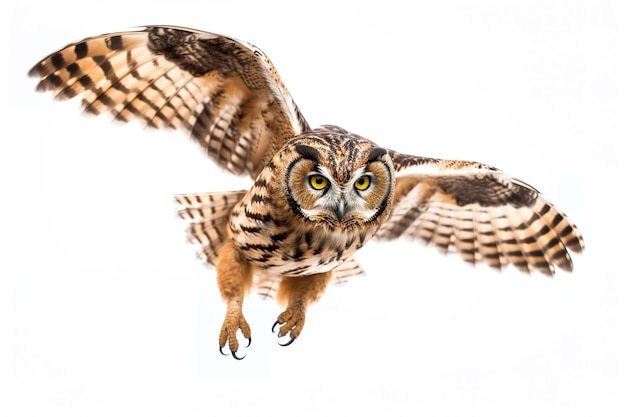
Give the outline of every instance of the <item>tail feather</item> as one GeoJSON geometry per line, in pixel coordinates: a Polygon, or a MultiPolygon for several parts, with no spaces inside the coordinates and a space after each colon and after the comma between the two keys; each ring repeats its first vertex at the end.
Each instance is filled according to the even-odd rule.
{"type": "Polygon", "coordinates": [[[186,232],[189,241],[199,246],[197,253],[199,257],[209,264],[214,265],[220,248],[227,237],[227,230],[230,212],[246,193],[242,191],[238,191],[175,195],[175,200],[179,207],[178,216],[190,222],[186,232]]]}

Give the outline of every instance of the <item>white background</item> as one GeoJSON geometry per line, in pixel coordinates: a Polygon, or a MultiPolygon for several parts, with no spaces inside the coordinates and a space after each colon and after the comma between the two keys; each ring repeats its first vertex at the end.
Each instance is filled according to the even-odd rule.
{"type": "Polygon", "coordinates": [[[0,416],[42,416],[359,415],[490,416],[626,416],[625,279],[623,269],[623,150],[626,102],[626,15],[623,1],[548,1],[326,2],[128,1],[20,3],[2,11],[2,132],[0,148],[0,416]],[[184,222],[176,219],[171,194],[245,188],[250,183],[217,170],[183,134],[144,131],[137,125],[117,126],[104,117],[81,118],[78,101],[54,102],[51,95],[34,93],[36,81],[25,76],[29,68],[50,52],[80,38],[145,24],[173,24],[221,33],[257,44],[270,56],[311,126],[335,123],[393,149],[424,156],[477,160],[491,164],[535,186],[578,224],[586,240],[587,252],[574,258],[575,273],[558,273],[555,278],[471,266],[413,242],[371,243],[357,255],[368,275],[332,289],[309,312],[303,335],[289,348],[279,347],[270,329],[280,308],[251,295],[243,310],[253,330],[253,343],[240,363],[218,353],[217,338],[224,312],[212,271],[200,265],[184,236],[184,222]]]}

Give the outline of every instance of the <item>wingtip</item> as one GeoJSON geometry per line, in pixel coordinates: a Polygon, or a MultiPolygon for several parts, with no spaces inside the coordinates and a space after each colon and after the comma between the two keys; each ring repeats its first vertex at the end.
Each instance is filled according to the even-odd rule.
{"type": "Polygon", "coordinates": [[[33,66],[27,73],[27,76],[35,78],[40,77],[44,75],[44,71],[42,62],[39,62],[33,66]]]}

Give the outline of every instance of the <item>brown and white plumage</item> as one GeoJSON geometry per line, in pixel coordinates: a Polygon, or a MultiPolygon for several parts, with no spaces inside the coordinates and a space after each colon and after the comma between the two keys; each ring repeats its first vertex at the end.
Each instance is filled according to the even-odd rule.
{"type": "Polygon", "coordinates": [[[511,263],[524,272],[536,270],[551,276],[557,267],[571,272],[572,262],[569,252],[582,252],[583,240],[574,223],[530,186],[484,164],[419,157],[391,151],[334,125],[310,129],[268,58],[254,45],[216,34],[176,27],[150,26],[140,30],[97,36],[73,43],[51,54],[33,67],[29,74],[39,78],[38,91],[53,91],[60,100],[81,96],[86,113],[111,113],[116,120],[125,122],[136,119],[150,127],[184,130],[220,166],[236,175],[248,175],[255,181],[249,190],[181,195],[175,197],[181,217],[189,221],[188,238],[200,247],[199,256],[217,269],[218,286],[228,308],[219,339],[221,350],[227,343],[235,359],[239,345],[235,334],[240,330],[247,339],[252,334],[241,310],[244,295],[254,285],[263,295],[275,295],[287,308],[278,318],[279,336],[290,334],[290,343],[301,333],[308,304],[317,300],[330,282],[340,281],[363,272],[352,255],[373,237],[384,240],[406,237],[434,245],[445,253],[456,252],[468,263],[482,262],[499,269],[511,263]]]}
{"type": "Polygon", "coordinates": [[[152,26],[142,30],[103,35],[86,39],[69,45],[52,54],[33,67],[29,74],[41,79],[37,87],[38,91],[54,91],[56,99],[69,99],[81,94],[84,111],[95,115],[110,111],[115,120],[125,122],[136,119],[153,128],[181,129],[189,134],[218,165],[235,174],[249,174],[253,178],[286,141],[308,129],[307,124],[279,77],[272,63],[261,50],[250,44],[219,35],[188,29],[152,26]]]}
{"type": "Polygon", "coordinates": [[[583,240],[575,225],[561,212],[541,196],[537,190],[522,181],[510,177],[493,167],[473,162],[440,160],[401,155],[393,155],[396,162],[396,191],[393,210],[389,219],[378,232],[376,238],[387,240],[402,237],[414,238],[435,246],[444,253],[458,252],[465,261],[472,263],[484,262],[498,270],[511,263],[524,272],[535,270],[553,276],[556,266],[570,272],[573,266],[568,250],[580,253],[583,249],[583,240]]]}

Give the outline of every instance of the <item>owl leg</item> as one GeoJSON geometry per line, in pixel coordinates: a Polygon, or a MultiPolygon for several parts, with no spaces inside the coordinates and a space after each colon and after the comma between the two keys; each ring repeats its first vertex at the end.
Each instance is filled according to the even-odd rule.
{"type": "Polygon", "coordinates": [[[236,334],[239,329],[243,336],[248,339],[248,346],[250,345],[251,339],[251,331],[249,326],[242,313],[242,307],[245,294],[248,292],[252,284],[253,273],[252,268],[249,264],[231,242],[225,242],[219,251],[216,266],[218,287],[223,298],[227,305],[225,318],[221,330],[219,337],[219,341],[220,353],[227,342],[232,355],[236,359],[244,359],[236,355],[239,345],[236,334]]]}
{"type": "Polygon", "coordinates": [[[277,298],[281,304],[287,304],[286,310],[279,315],[272,328],[273,333],[277,325],[281,325],[278,332],[278,337],[282,337],[289,334],[290,340],[281,346],[288,346],[299,336],[303,328],[307,309],[310,304],[318,300],[324,292],[332,276],[332,271],[330,272],[300,277],[287,277],[282,280],[278,289],[277,298]]]}

